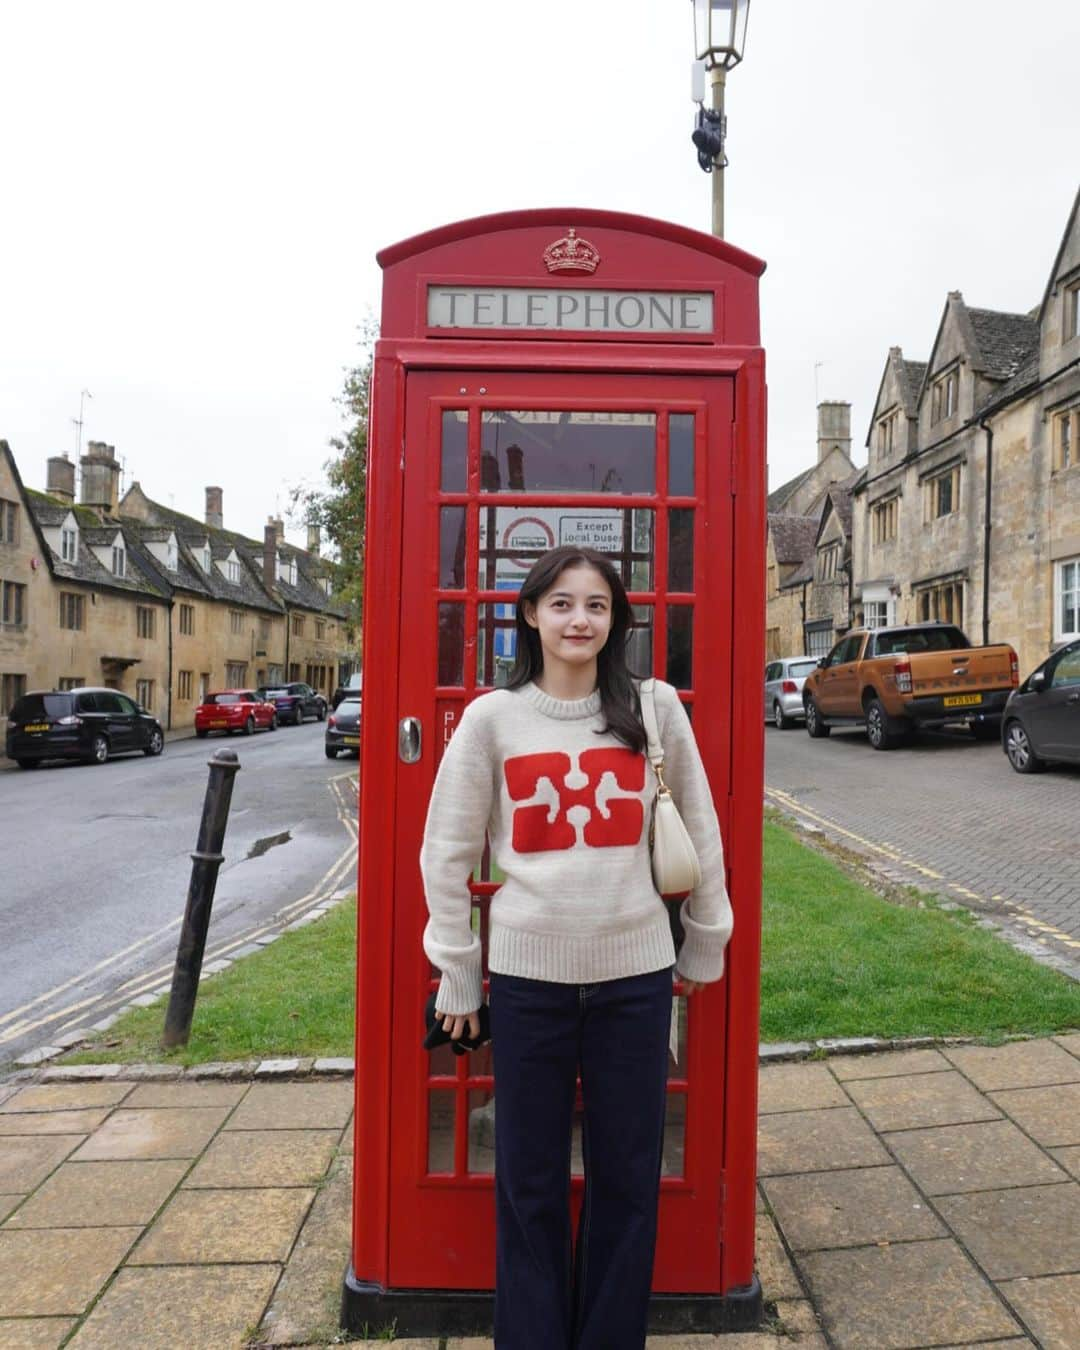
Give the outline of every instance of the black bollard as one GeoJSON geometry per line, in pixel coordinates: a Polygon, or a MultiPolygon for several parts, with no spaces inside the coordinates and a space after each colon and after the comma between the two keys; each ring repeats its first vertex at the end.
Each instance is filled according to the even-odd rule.
{"type": "Polygon", "coordinates": [[[162,1042],[165,1049],[186,1045],[189,1038],[219,868],[224,856],[221,850],[225,834],[235,775],[241,769],[236,753],[230,750],[217,750],[209,762],[209,775],[196,849],[192,856],[193,864],[184,918],[181,929],[162,1042]]]}

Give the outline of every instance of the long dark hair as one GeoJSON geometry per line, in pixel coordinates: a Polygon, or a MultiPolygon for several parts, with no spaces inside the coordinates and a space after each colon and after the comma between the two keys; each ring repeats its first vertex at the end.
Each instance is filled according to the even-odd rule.
{"type": "Polygon", "coordinates": [[[635,752],[644,750],[646,739],[641,719],[639,698],[626,657],[626,646],[632,623],[632,609],[619,573],[605,554],[587,547],[561,546],[547,552],[534,563],[522,584],[517,601],[515,619],[517,637],[515,660],[507,682],[507,688],[517,689],[535,679],[543,670],[543,653],[538,631],[529,624],[525,616],[526,601],[535,605],[567,569],[585,566],[595,569],[609,585],[612,598],[612,623],[607,641],[597,656],[597,686],[606,723],[600,734],[609,732],[635,752]]]}

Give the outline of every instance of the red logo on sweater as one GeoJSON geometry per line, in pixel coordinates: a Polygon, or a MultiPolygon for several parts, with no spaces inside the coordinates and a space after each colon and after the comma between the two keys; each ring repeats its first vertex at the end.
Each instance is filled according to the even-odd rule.
{"type": "Polygon", "coordinates": [[[641,837],[644,818],[643,804],[638,797],[619,796],[620,792],[641,792],[645,782],[645,757],[628,749],[597,749],[580,752],[576,770],[570,756],[562,752],[549,752],[510,758],[503,765],[510,798],[531,803],[514,810],[512,844],[516,852],[527,853],[570,849],[578,840],[578,827],[583,825],[583,842],[590,847],[635,846],[641,837]]]}

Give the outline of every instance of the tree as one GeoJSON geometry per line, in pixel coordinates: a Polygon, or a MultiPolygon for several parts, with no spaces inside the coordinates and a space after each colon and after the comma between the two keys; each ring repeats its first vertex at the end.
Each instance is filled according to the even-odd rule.
{"type": "Polygon", "coordinates": [[[360,364],[345,371],[342,392],[335,400],[342,409],[345,429],[342,435],[329,438],[329,444],[334,453],[324,462],[325,486],[314,488],[296,485],[290,491],[290,518],[318,526],[337,554],[338,567],[335,582],[335,598],[347,606],[354,622],[359,626],[363,595],[368,417],[373,343],[376,332],[370,320],[360,328],[363,358],[360,364]]]}

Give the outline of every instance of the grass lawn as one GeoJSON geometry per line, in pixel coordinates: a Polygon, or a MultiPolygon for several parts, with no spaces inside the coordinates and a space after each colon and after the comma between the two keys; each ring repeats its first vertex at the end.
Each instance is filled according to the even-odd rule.
{"type": "MultiPolygon", "coordinates": [[[[1080,1026],[1080,985],[1039,965],[977,925],[966,911],[944,911],[929,898],[905,894],[902,904],[882,899],[824,855],[800,842],[786,827],[766,822],[761,1039],[773,1041],[839,1036],[967,1035],[996,1039],[1008,1033],[1046,1033],[1080,1026]]],[[[165,1003],[128,1013],[92,1047],[66,1057],[65,1062],[173,1062],[187,1065],[217,1060],[303,1056],[352,1056],[353,1050],[355,903],[349,901],[308,927],[286,934],[261,953],[246,958],[200,986],[190,1043],[185,1049],[166,1053],[159,1048],[165,1003]]]]}

